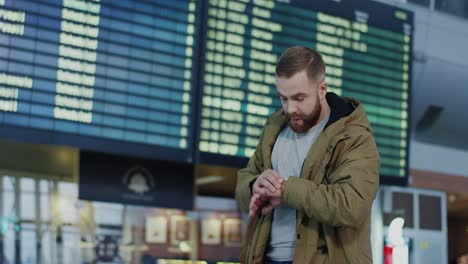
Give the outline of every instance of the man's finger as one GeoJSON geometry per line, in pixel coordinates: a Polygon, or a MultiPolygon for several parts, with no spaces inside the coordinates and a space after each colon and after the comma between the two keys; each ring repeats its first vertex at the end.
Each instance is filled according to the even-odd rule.
{"type": "Polygon", "coordinates": [[[276,184],[268,179],[266,179],[260,184],[263,186],[260,186],[266,188],[269,192],[273,193],[274,192],[278,189],[276,186],[276,184]]]}
{"type": "Polygon", "coordinates": [[[251,199],[249,207],[249,218],[252,218],[256,213],[258,209],[262,204],[264,202],[260,199],[260,195],[256,194],[254,194],[251,199]]]}
{"type": "Polygon", "coordinates": [[[254,194],[256,194],[260,195],[260,198],[264,200],[270,195],[269,191],[266,188],[262,187],[257,187],[255,188],[254,189],[254,194]]]}
{"type": "Polygon", "coordinates": [[[254,214],[258,209],[260,207],[265,203],[265,199],[264,199],[258,194],[254,194],[250,200],[249,211],[252,210],[254,214]]]}
{"type": "MultiPolygon", "coordinates": [[[[282,182],[283,180],[276,171],[272,170],[267,170],[269,171],[265,171],[264,174],[263,178],[265,179],[277,189],[281,188],[282,182]]],[[[271,189],[270,191],[272,191],[271,189]]]]}
{"type": "Polygon", "coordinates": [[[257,211],[249,209],[249,215],[248,215],[250,220],[251,218],[252,220],[253,216],[257,213],[255,212],[257,211]]]}
{"type": "Polygon", "coordinates": [[[271,203],[267,203],[262,209],[262,214],[265,215],[269,213],[274,207],[271,203]]]}
{"type": "Polygon", "coordinates": [[[259,195],[258,193],[254,193],[251,198],[250,201],[249,206],[249,210],[252,210],[255,205],[256,200],[258,199],[259,195]]]}
{"type": "MultiPolygon", "coordinates": [[[[268,191],[273,192],[277,190],[279,188],[275,187],[278,185],[274,182],[276,181],[274,177],[270,175],[267,175],[258,180],[257,188],[266,188],[268,191]]],[[[280,185],[279,185],[280,187],[282,186],[280,185]]]]}
{"type": "Polygon", "coordinates": [[[269,170],[269,174],[271,174],[277,181],[281,182],[282,180],[282,178],[277,171],[273,170],[269,170]]]}

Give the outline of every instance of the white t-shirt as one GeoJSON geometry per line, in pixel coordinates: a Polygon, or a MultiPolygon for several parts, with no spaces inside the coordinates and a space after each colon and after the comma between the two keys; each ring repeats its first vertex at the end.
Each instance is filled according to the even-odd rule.
{"type": "MultiPolygon", "coordinates": [[[[328,114],[320,123],[310,129],[305,133],[297,133],[292,130],[289,125],[283,129],[277,139],[273,149],[272,158],[272,164],[273,170],[277,171],[282,178],[292,177],[296,177],[300,176],[303,163],[311,147],[325,126],[329,119],[328,114]]],[[[296,235],[296,210],[283,204],[281,204],[274,209],[273,216],[273,221],[266,255],[268,259],[276,261],[292,261],[294,254],[296,235]]]]}

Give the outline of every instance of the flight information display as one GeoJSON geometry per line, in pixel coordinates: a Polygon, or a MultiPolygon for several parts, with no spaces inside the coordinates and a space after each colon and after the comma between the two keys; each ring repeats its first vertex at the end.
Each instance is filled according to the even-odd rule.
{"type": "Polygon", "coordinates": [[[108,148],[114,151],[129,152],[128,148],[135,148],[134,153],[167,158],[172,152],[175,159],[189,160],[192,155],[192,123],[193,91],[197,39],[196,26],[197,1],[133,0],[30,0],[0,0],[0,135],[11,137],[26,135],[40,142],[72,145],[100,150],[108,148]]]}
{"type": "Polygon", "coordinates": [[[398,8],[367,0],[342,1],[320,0],[315,1],[303,0],[262,1],[209,0],[205,10],[207,18],[201,109],[201,127],[199,144],[200,160],[209,163],[243,162],[253,154],[259,139],[266,117],[281,106],[275,87],[275,65],[281,53],[290,46],[301,45],[313,48],[321,53],[327,66],[327,81],[330,91],[340,95],[354,97],[363,103],[375,133],[376,140],[381,157],[381,175],[404,179],[407,174],[408,148],[408,123],[413,21],[413,13],[398,8]]]}
{"type": "Polygon", "coordinates": [[[321,52],[327,65],[327,82],[331,91],[343,96],[354,97],[362,102],[372,124],[381,156],[381,175],[404,179],[407,174],[408,148],[408,123],[413,21],[413,13],[373,1],[293,0],[266,1],[262,0],[182,0],[176,1],[154,0],[0,0],[0,137],[52,144],[70,145],[85,149],[191,162],[243,166],[256,148],[266,117],[281,106],[275,85],[275,65],[281,53],[292,45],[308,46],[321,52]]]}

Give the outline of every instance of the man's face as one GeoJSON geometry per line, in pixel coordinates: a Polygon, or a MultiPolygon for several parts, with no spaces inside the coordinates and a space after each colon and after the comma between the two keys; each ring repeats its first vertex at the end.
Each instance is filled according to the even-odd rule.
{"type": "Polygon", "coordinates": [[[284,112],[287,116],[290,127],[297,133],[305,133],[319,122],[320,115],[322,111],[322,106],[321,101],[324,100],[326,92],[326,85],[324,81],[318,81],[310,80],[305,70],[303,70],[288,78],[276,78],[277,91],[278,91],[284,112]]]}

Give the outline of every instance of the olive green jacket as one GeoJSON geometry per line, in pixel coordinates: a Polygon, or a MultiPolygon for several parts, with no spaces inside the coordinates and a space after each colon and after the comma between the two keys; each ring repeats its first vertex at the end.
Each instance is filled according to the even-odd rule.
{"type": "MultiPolygon", "coordinates": [[[[327,100],[331,109],[329,121],[312,146],[303,164],[300,177],[290,177],[284,183],[282,193],[283,203],[297,210],[296,225],[297,238],[293,264],[319,263],[339,264],[344,263],[372,263],[372,259],[370,239],[371,207],[379,186],[379,156],[370,125],[363,108],[358,101],[349,98],[343,99],[332,93],[327,93],[327,100]]],[[[282,111],[278,110],[268,118],[258,145],[246,168],[239,170],[236,191],[236,199],[242,211],[248,211],[251,194],[251,186],[261,172],[272,168],[271,157],[273,146],[279,134],[287,124],[287,120],[282,111]]],[[[250,264],[262,264],[269,238],[272,219],[272,212],[264,216],[259,211],[249,223],[243,245],[241,256],[241,263],[250,264]]]]}

